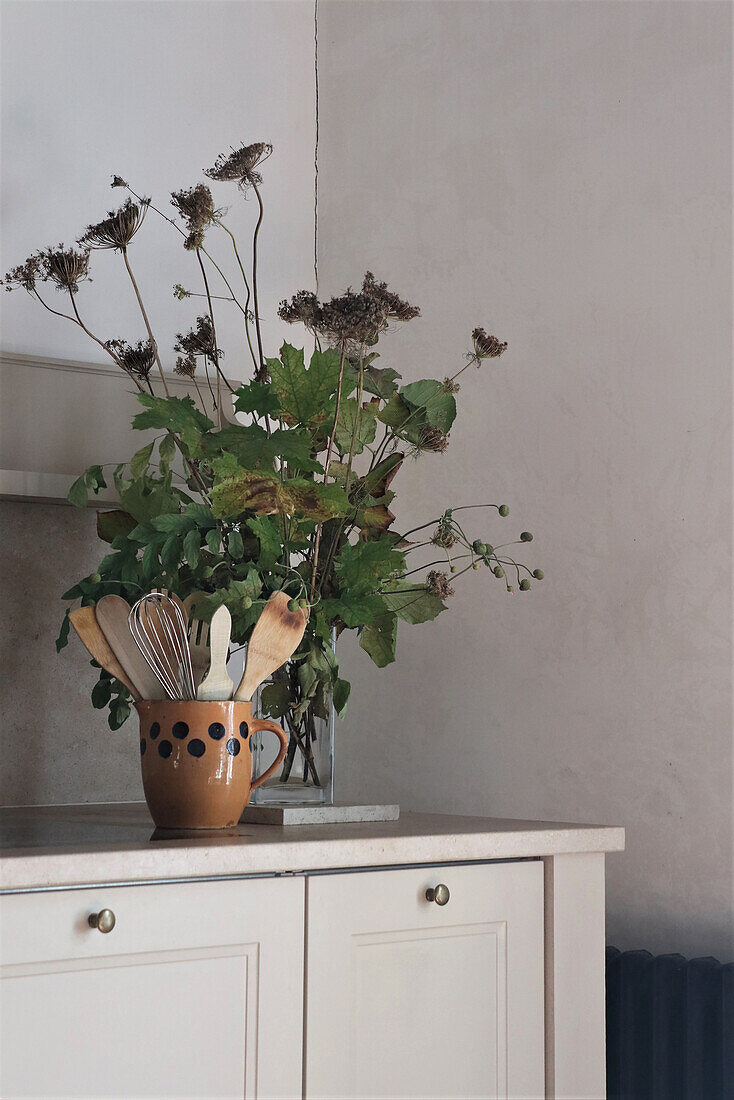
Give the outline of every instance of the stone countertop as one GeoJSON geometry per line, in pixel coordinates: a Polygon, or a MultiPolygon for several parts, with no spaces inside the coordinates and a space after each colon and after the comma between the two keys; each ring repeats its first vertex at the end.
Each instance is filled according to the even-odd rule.
{"type": "Polygon", "coordinates": [[[398,821],[289,826],[242,824],[231,830],[192,832],[154,829],[144,802],[50,807],[0,808],[0,888],[1,892],[74,887],[99,883],[137,883],[186,878],[272,874],[350,868],[477,860],[528,858],[570,853],[623,851],[624,829],[597,825],[403,813],[398,821]]]}

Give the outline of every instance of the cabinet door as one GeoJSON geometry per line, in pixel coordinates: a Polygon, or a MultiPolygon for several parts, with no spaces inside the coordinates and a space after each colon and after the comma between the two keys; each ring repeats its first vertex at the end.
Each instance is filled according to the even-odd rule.
{"type": "Polygon", "coordinates": [[[0,897],[2,929],[0,1091],[3,1097],[80,1098],[293,1097],[301,1094],[301,1054],[304,885],[301,879],[258,880],[122,887],[0,897]],[[106,908],[115,912],[116,926],[106,935],[89,925],[88,916],[106,908]]]}
{"type": "Polygon", "coordinates": [[[307,882],[306,1096],[312,1100],[356,1098],[438,1098],[543,1097],[544,1091],[543,876],[541,861],[483,865],[406,869],[312,877],[307,882]],[[450,898],[443,907],[426,899],[426,891],[441,883],[448,887],[450,898]]]}

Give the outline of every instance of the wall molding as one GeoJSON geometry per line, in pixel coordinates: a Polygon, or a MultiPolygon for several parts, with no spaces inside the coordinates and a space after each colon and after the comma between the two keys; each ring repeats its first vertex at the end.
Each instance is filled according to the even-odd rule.
{"type": "MultiPolygon", "coordinates": [[[[0,366],[12,366],[25,368],[61,371],[67,371],[79,374],[91,374],[99,376],[107,376],[123,381],[129,379],[120,368],[108,366],[93,362],[80,360],[72,360],[10,352],[0,350],[0,366]]],[[[171,372],[164,372],[166,383],[171,386],[193,391],[195,388],[191,380],[182,377],[171,372]]]]}

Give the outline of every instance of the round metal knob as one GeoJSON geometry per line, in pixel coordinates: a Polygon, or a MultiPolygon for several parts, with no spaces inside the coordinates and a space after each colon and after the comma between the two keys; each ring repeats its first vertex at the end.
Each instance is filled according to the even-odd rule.
{"type": "Polygon", "coordinates": [[[89,914],[88,921],[90,927],[96,928],[102,933],[108,933],[112,931],[116,923],[116,917],[112,910],[106,908],[97,913],[89,914]]]}
{"type": "Polygon", "coordinates": [[[425,895],[427,901],[434,902],[440,906],[446,905],[450,899],[450,893],[449,889],[446,885],[441,883],[434,888],[428,888],[425,895]]]}

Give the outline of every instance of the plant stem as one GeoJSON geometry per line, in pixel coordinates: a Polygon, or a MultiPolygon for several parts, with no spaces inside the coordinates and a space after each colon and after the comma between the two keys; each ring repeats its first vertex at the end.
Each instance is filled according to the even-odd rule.
{"type": "MultiPolygon", "coordinates": [[[[345,359],[345,345],[343,341],[341,349],[334,421],[328,443],[325,462],[324,485],[327,481],[330,461],[339,416],[345,359]]],[[[322,524],[318,524],[315,535],[313,565],[311,581],[311,599],[314,599],[318,562],[319,548],[322,528],[322,524]]]]}
{"type": "Polygon", "coordinates": [[[255,368],[257,371],[258,365],[249,330],[249,320],[248,313],[251,294],[250,286],[242,263],[239,254],[235,237],[227,226],[222,221],[217,220],[216,224],[220,226],[229,236],[232,242],[234,251],[242,276],[245,286],[247,295],[244,310],[244,322],[246,337],[255,368]]]}
{"type": "Polygon", "coordinates": [[[165,378],[157,346],[139,290],[138,286],[133,274],[127,255],[127,248],[122,248],[122,253],[126,268],[132,283],[146,328],[151,345],[153,349],[161,380],[165,394],[169,397],[169,392],[165,378]]]}
{"type": "Polygon", "coordinates": [[[58,316],[69,320],[81,327],[83,331],[109,355],[113,360],[131,379],[137,387],[140,392],[145,392],[143,386],[140,381],[125,365],[120,358],[97,337],[89,330],[81,319],[76,304],[73,293],[69,290],[72,307],[74,311],[75,317],[71,317],[53,309],[44,302],[37,290],[33,291],[41,304],[50,312],[58,316]]]}
{"type": "Polygon", "coordinates": [[[260,363],[256,373],[257,381],[265,381],[267,373],[264,361],[259,312],[257,274],[257,252],[258,236],[264,213],[263,203],[257,185],[253,183],[253,187],[259,206],[259,215],[253,235],[253,262],[252,267],[253,301],[257,342],[260,363]]]}

